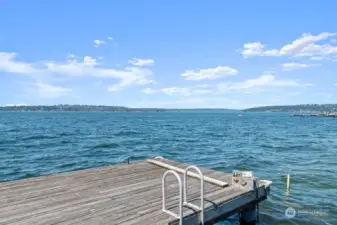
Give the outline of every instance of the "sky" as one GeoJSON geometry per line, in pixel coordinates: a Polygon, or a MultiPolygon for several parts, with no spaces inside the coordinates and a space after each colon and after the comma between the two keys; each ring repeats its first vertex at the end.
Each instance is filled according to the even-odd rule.
{"type": "Polygon", "coordinates": [[[91,0],[82,1],[2,0],[0,4],[0,105],[39,105],[72,104],[115,105],[133,107],[194,108],[230,108],[239,109],[267,105],[320,104],[337,103],[337,16],[335,12],[337,2],[332,0],[322,2],[301,0],[295,1],[283,0],[229,1],[217,0],[209,1],[173,0],[169,1],[91,0]]]}

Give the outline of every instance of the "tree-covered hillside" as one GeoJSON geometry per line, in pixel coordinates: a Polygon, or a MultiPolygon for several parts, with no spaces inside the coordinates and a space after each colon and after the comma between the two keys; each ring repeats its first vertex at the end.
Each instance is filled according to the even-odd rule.
{"type": "Polygon", "coordinates": [[[42,111],[46,112],[50,111],[63,112],[61,111],[68,112],[117,112],[138,111],[161,111],[158,109],[137,109],[129,108],[121,106],[114,106],[94,105],[38,105],[34,106],[10,106],[0,107],[0,111],[33,111],[31,112],[38,111],[42,111]]]}
{"type": "Polygon", "coordinates": [[[230,109],[174,109],[152,108],[132,108],[120,106],[116,106],[94,105],[38,105],[32,106],[20,105],[18,106],[6,106],[0,107],[0,111],[7,111],[9,112],[13,111],[34,112],[38,112],[42,111],[43,112],[155,112],[176,111],[180,112],[199,111],[234,111],[230,109]]]}
{"type": "Polygon", "coordinates": [[[301,105],[290,105],[272,106],[268,106],[249,108],[244,110],[244,111],[249,112],[322,112],[320,113],[327,112],[337,112],[337,104],[303,104],[301,105]]]}

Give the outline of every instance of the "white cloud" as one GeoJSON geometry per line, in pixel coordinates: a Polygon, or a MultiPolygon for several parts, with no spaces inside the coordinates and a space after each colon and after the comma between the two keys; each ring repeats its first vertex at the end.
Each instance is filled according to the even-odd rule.
{"type": "Polygon", "coordinates": [[[108,39],[108,40],[112,41],[113,39],[113,38],[109,36],[108,39]]]}
{"type": "Polygon", "coordinates": [[[302,94],[302,92],[293,92],[288,94],[288,95],[292,96],[296,96],[302,94]]]}
{"type": "Polygon", "coordinates": [[[208,88],[212,86],[213,85],[207,84],[198,84],[200,85],[196,85],[196,87],[201,88],[208,88]]]}
{"type": "Polygon", "coordinates": [[[257,56],[263,55],[264,50],[264,45],[259,42],[252,42],[244,44],[244,50],[243,48],[242,55],[244,55],[246,57],[250,56],[254,56],[259,55],[257,56]]]}
{"type": "Polygon", "coordinates": [[[280,55],[278,50],[277,49],[273,49],[271,50],[267,50],[263,52],[263,55],[268,56],[279,56],[280,55]]]}
{"type": "Polygon", "coordinates": [[[289,55],[295,55],[300,54],[306,51],[306,48],[310,47],[311,45],[312,44],[318,41],[324,40],[332,36],[335,36],[336,34],[337,33],[332,33],[324,32],[317,35],[313,35],[306,33],[303,34],[302,37],[299,38],[295,40],[290,44],[288,44],[284,46],[280,49],[280,53],[284,55],[284,54],[289,55]]]}
{"type": "Polygon", "coordinates": [[[325,55],[336,54],[337,52],[337,46],[325,45],[321,45],[311,44],[306,47],[297,55],[295,56],[310,56],[321,55],[325,55]]]}
{"type": "Polygon", "coordinates": [[[150,66],[154,64],[156,62],[152,59],[144,59],[134,58],[130,60],[129,59],[128,63],[134,66],[150,66]]]}
{"type": "Polygon", "coordinates": [[[235,69],[230,67],[224,66],[217,66],[219,67],[203,69],[195,70],[187,70],[183,73],[180,75],[183,76],[185,80],[193,80],[195,81],[207,79],[216,79],[224,77],[236,75],[239,72],[235,69]]]}
{"type": "Polygon", "coordinates": [[[69,54],[68,52],[67,57],[70,59],[74,59],[78,57],[74,54],[70,53],[69,54]]]}
{"type": "Polygon", "coordinates": [[[314,35],[306,33],[302,34],[302,36],[297,39],[295,39],[292,43],[285,45],[279,49],[270,49],[266,50],[264,45],[259,42],[253,42],[244,44],[243,49],[240,53],[246,58],[252,56],[280,56],[284,55],[293,56],[306,56],[325,55],[337,53],[337,46],[333,46],[328,44],[323,45],[315,44],[315,43],[329,38],[337,35],[337,33],[324,32],[317,35],[314,35]]]}
{"type": "Polygon", "coordinates": [[[280,54],[278,50],[276,49],[269,50],[265,50],[265,46],[262,43],[258,42],[252,42],[244,44],[244,47],[241,53],[244,57],[245,58],[247,58],[251,56],[279,56],[280,54]]]}
{"type": "MultiPolygon", "coordinates": [[[[169,107],[178,108],[176,107],[183,108],[190,108],[186,105],[189,105],[196,103],[203,103],[205,100],[206,99],[198,98],[185,97],[183,98],[178,100],[170,101],[146,101],[138,102],[135,104],[139,106],[137,107],[144,107],[144,105],[147,107],[159,107],[157,108],[165,107],[169,107]]],[[[194,109],[194,106],[192,105],[193,107],[194,109]]]]}
{"type": "MultiPolygon", "coordinates": [[[[243,45],[243,49],[241,53],[245,58],[246,58],[250,56],[261,56],[265,54],[264,47],[264,45],[259,42],[250,42],[243,45]]],[[[268,54],[273,54],[274,52],[274,50],[273,49],[271,53],[269,50],[268,54]]]]}
{"type": "Polygon", "coordinates": [[[59,63],[49,62],[45,63],[47,70],[52,73],[59,74],[67,76],[90,76],[102,78],[112,78],[121,79],[120,83],[112,85],[108,88],[108,91],[117,91],[128,86],[133,85],[142,85],[149,84],[155,82],[150,78],[152,75],[152,71],[148,69],[143,68],[129,67],[119,70],[114,69],[110,68],[105,68],[99,67],[97,60],[89,56],[84,56],[83,61],[71,60],[65,63],[59,63]]]}
{"type": "Polygon", "coordinates": [[[254,79],[250,79],[243,82],[234,84],[228,87],[230,88],[227,89],[231,90],[235,90],[246,89],[250,88],[263,86],[267,85],[271,83],[275,80],[275,77],[271,75],[263,75],[258,78],[254,79]]]}
{"type": "Polygon", "coordinates": [[[232,100],[231,103],[237,105],[235,104],[240,104],[242,102],[237,100],[232,100]]]}
{"type": "Polygon", "coordinates": [[[172,96],[185,96],[198,95],[202,95],[214,93],[214,91],[210,89],[201,89],[189,87],[165,87],[167,88],[163,88],[155,90],[150,88],[143,89],[142,92],[148,94],[161,93],[172,96]]]}
{"type": "Polygon", "coordinates": [[[97,60],[94,58],[89,56],[85,56],[83,60],[83,64],[87,66],[93,66],[98,65],[97,60]]]}
{"type": "Polygon", "coordinates": [[[49,98],[55,98],[63,96],[67,94],[72,91],[72,89],[54,85],[47,84],[40,82],[36,82],[34,85],[34,87],[37,91],[39,93],[40,97],[49,98]]]}
{"type": "Polygon", "coordinates": [[[193,97],[189,96],[187,97],[182,96],[184,97],[179,97],[169,100],[160,100],[158,101],[154,100],[138,101],[133,103],[134,108],[135,107],[154,107],[163,108],[161,107],[168,108],[244,108],[245,105],[241,100],[229,98],[224,96],[220,96],[216,97],[214,96],[198,97],[193,97]]]}
{"type": "Polygon", "coordinates": [[[106,44],[107,43],[103,40],[96,40],[92,41],[94,42],[94,47],[99,48],[102,44],[106,44]]]}
{"type": "Polygon", "coordinates": [[[189,89],[188,88],[172,87],[167,87],[169,88],[164,88],[160,90],[161,92],[166,94],[168,95],[172,95],[177,94],[187,96],[191,95],[191,93],[189,89]]]}
{"type": "Polygon", "coordinates": [[[275,77],[276,76],[270,75],[263,75],[258,78],[248,80],[238,85],[230,87],[233,89],[239,89],[243,88],[243,89],[247,88],[263,86],[269,86],[286,87],[301,86],[301,84],[294,80],[280,80],[275,77]]]}
{"type": "Polygon", "coordinates": [[[193,92],[191,93],[200,95],[205,94],[209,94],[215,92],[212,90],[208,90],[210,89],[206,90],[208,89],[196,89],[191,91],[193,92]]]}
{"type": "Polygon", "coordinates": [[[223,92],[235,91],[246,90],[256,89],[259,90],[262,88],[267,87],[293,87],[308,86],[305,84],[303,84],[296,80],[281,80],[276,78],[275,76],[267,74],[264,74],[257,78],[251,79],[246,80],[246,81],[235,83],[219,83],[217,86],[218,91],[223,92]]]}
{"type": "Polygon", "coordinates": [[[119,90],[125,87],[133,85],[143,85],[152,83],[156,83],[151,78],[152,74],[151,70],[146,68],[128,67],[121,69],[105,68],[100,66],[96,59],[90,56],[85,56],[81,61],[76,55],[68,55],[68,60],[64,62],[46,61],[36,62],[31,64],[18,61],[15,60],[16,53],[12,53],[0,52],[0,71],[11,73],[22,73],[33,76],[35,80],[45,79],[48,77],[58,78],[63,77],[69,78],[87,76],[109,79],[117,79],[121,81],[108,87],[110,91],[115,90],[119,90]]]}
{"type": "Polygon", "coordinates": [[[146,88],[141,91],[144,93],[149,94],[153,94],[157,92],[158,91],[150,88],[146,88]]]}
{"type": "Polygon", "coordinates": [[[6,104],[5,106],[9,107],[20,106],[28,106],[28,104],[6,104]]]}
{"type": "Polygon", "coordinates": [[[312,65],[300,63],[285,63],[281,65],[284,71],[285,70],[289,70],[287,71],[298,69],[308,68],[310,66],[314,66],[312,65]]]}
{"type": "Polygon", "coordinates": [[[320,56],[313,56],[308,59],[310,60],[319,61],[327,59],[326,57],[320,56]]]}
{"type": "Polygon", "coordinates": [[[18,54],[16,53],[10,52],[12,53],[4,52],[0,52],[0,71],[11,73],[27,74],[36,72],[36,71],[31,64],[23,62],[16,61],[15,59],[18,54]]]}

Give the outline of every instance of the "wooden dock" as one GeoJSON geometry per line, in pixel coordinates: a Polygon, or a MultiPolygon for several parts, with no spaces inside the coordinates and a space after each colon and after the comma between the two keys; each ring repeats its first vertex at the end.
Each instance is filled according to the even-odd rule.
{"type": "MultiPolygon", "coordinates": [[[[53,175],[0,183],[0,224],[23,225],[73,224],[102,225],[119,224],[128,225],[135,224],[140,225],[163,224],[180,224],[178,219],[162,211],[162,177],[167,169],[144,160],[128,164],[123,164],[64,173],[53,175]]],[[[270,183],[266,181],[259,181],[257,191],[251,191],[250,185],[237,183],[232,187],[232,174],[204,168],[200,168],[204,176],[222,182],[222,185],[217,185],[204,180],[205,224],[211,224],[216,221],[252,207],[257,203],[267,198],[270,183]]],[[[174,176],[168,175],[167,180],[166,204],[168,209],[178,213],[179,197],[178,190],[179,186],[177,180],[174,176]]],[[[200,180],[188,175],[188,200],[196,205],[200,205],[200,180]]],[[[199,224],[200,210],[196,210],[189,207],[183,207],[183,225],[199,224]]],[[[184,170],[188,165],[164,159],[156,159],[156,161],[165,163],[184,170]]]]}

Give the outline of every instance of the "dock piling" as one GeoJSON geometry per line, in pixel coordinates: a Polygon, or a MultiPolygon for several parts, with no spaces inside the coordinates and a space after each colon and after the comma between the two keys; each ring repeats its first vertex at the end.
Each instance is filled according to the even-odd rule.
{"type": "Polygon", "coordinates": [[[290,188],[290,174],[288,174],[287,177],[287,192],[290,188]]]}
{"type": "Polygon", "coordinates": [[[256,225],[257,223],[257,212],[256,205],[251,205],[242,211],[240,215],[240,225],[256,225]]]}

